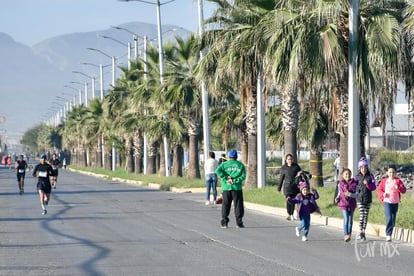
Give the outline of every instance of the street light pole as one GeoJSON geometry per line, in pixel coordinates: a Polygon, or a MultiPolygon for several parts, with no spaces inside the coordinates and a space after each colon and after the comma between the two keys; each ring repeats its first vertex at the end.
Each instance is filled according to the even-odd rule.
{"type": "MultiPolygon", "coordinates": [[[[164,75],[163,52],[162,45],[163,45],[162,41],[161,20],[161,15],[160,6],[163,5],[176,1],[174,0],[167,1],[161,4],[159,0],[156,0],[155,3],[143,0],[117,0],[127,2],[131,1],[135,1],[144,3],[149,4],[156,5],[157,9],[157,24],[158,40],[159,60],[160,80],[161,86],[164,82],[163,75],[164,75]]],[[[163,136],[164,151],[165,161],[165,166],[166,176],[170,176],[169,159],[170,159],[169,154],[169,148],[168,143],[167,136],[165,133],[163,136]]],[[[164,120],[165,118],[166,123],[168,123],[167,116],[165,116],[164,120]]]]}
{"type": "MultiPolygon", "coordinates": [[[[87,77],[91,79],[92,91],[92,98],[96,97],[95,96],[95,77],[91,76],[88,75],[82,72],[78,71],[72,71],[73,73],[80,74],[87,77]]],[[[85,105],[86,107],[88,102],[87,97],[87,86],[85,86],[86,90],[85,91],[85,105]]]]}
{"type": "MultiPolygon", "coordinates": [[[[96,51],[100,53],[109,58],[111,58],[112,62],[112,85],[114,88],[115,84],[115,66],[116,60],[115,56],[111,56],[104,52],[98,49],[94,48],[87,48],[87,49],[92,51],[96,51]]],[[[101,71],[102,73],[102,70],[101,71]]]]}
{"type": "Polygon", "coordinates": [[[128,66],[128,70],[130,70],[131,64],[131,47],[130,43],[124,44],[126,43],[122,42],[119,40],[109,36],[103,35],[98,35],[99,37],[112,40],[122,45],[127,47],[127,54],[128,66]]]}
{"type": "MultiPolygon", "coordinates": [[[[201,85],[202,104],[203,124],[203,130],[204,152],[204,163],[207,159],[211,148],[210,140],[210,136],[209,115],[209,110],[208,95],[207,90],[205,86],[205,82],[203,81],[202,80],[201,85]]],[[[203,21],[204,23],[203,6],[203,0],[198,0],[198,5],[199,23],[198,21],[199,29],[199,35],[200,39],[203,36],[204,32],[203,21]]],[[[204,52],[200,50],[200,62],[204,57],[204,52]]]]}
{"type": "MultiPolygon", "coordinates": [[[[163,43],[162,39],[161,22],[161,15],[160,2],[161,1],[157,0],[157,20],[158,40],[159,58],[160,76],[160,80],[161,86],[164,82],[164,78],[163,80],[164,72],[164,66],[163,49],[162,47],[163,43]]],[[[165,166],[166,176],[170,176],[169,161],[169,148],[167,136],[168,135],[164,134],[163,139],[164,146],[165,166]]],[[[168,122],[167,115],[165,115],[165,119],[167,125],[168,122]]]]}
{"type": "Polygon", "coordinates": [[[101,62],[99,65],[98,65],[91,63],[80,63],[84,65],[89,65],[94,66],[99,68],[100,87],[100,99],[103,100],[104,95],[104,91],[103,84],[104,86],[103,79],[103,68],[107,66],[112,65],[112,63],[108,65],[103,66],[101,62]]]}
{"type": "MultiPolygon", "coordinates": [[[[80,87],[79,92],[79,105],[83,104],[82,103],[82,90],[80,87]]],[[[72,81],[69,83],[76,84],[84,85],[84,83],[76,82],[77,81],[72,81]]]]}
{"type": "MultiPolygon", "coordinates": [[[[76,106],[76,95],[77,94],[73,95],[73,107],[72,105],[72,101],[70,101],[70,109],[71,109],[76,106]]],[[[65,85],[63,86],[69,88],[70,88],[77,91],[78,90],[72,87],[67,85],[65,85]]],[[[71,94],[63,93],[62,93],[63,95],[72,96],[71,94]]]]}
{"type": "MultiPolygon", "coordinates": [[[[92,51],[96,51],[112,59],[112,86],[115,87],[115,56],[111,56],[100,50],[95,48],[87,48],[87,49],[92,51]]],[[[116,149],[113,141],[112,148],[112,171],[115,171],[116,169],[116,149]]],[[[100,96],[103,97],[103,95],[100,96]]],[[[102,76],[101,79],[102,81],[102,76]]],[[[102,70],[101,71],[102,73],[102,70]]]]}
{"type": "Polygon", "coordinates": [[[139,36],[133,32],[123,27],[117,26],[111,26],[111,27],[119,30],[123,30],[133,35],[134,45],[134,58],[135,62],[137,62],[138,56],[138,40],[139,36]]]}
{"type": "Polygon", "coordinates": [[[348,111],[349,109],[348,118],[348,166],[353,172],[357,171],[357,164],[360,157],[360,143],[359,106],[359,94],[356,83],[356,63],[357,57],[358,35],[359,0],[352,0],[352,3],[349,8],[349,57],[348,96],[348,111]]]}

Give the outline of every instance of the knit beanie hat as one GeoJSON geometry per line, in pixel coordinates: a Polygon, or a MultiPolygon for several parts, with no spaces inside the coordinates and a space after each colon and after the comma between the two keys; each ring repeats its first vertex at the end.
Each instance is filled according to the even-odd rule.
{"type": "Polygon", "coordinates": [[[368,167],[368,163],[366,159],[363,157],[359,160],[358,164],[358,168],[360,168],[364,166],[364,167],[368,167]]]}
{"type": "Polygon", "coordinates": [[[299,188],[301,192],[303,188],[308,188],[308,184],[307,183],[303,181],[304,182],[300,182],[299,184],[299,188]]]}

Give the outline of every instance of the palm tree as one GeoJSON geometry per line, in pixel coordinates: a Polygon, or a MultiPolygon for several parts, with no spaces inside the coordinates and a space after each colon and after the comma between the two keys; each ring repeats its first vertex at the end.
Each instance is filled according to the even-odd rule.
{"type": "Polygon", "coordinates": [[[88,134],[86,126],[87,113],[88,111],[84,105],[80,105],[75,107],[69,112],[68,112],[63,132],[64,134],[64,144],[72,148],[72,152],[71,156],[75,164],[83,166],[87,166],[87,163],[85,146],[88,140],[88,134]]]}
{"type": "Polygon", "coordinates": [[[101,168],[103,167],[102,160],[102,133],[103,135],[102,126],[102,120],[101,120],[103,112],[102,107],[102,102],[99,98],[95,98],[90,101],[89,110],[88,128],[90,135],[89,137],[91,142],[95,147],[95,153],[94,160],[95,167],[101,168]]]}
{"type": "MultiPolygon", "coordinates": [[[[171,128],[171,120],[170,123],[170,132],[175,130],[176,148],[176,153],[180,155],[182,146],[181,146],[183,134],[184,129],[180,127],[186,125],[189,142],[188,150],[189,152],[188,178],[201,178],[199,164],[199,140],[201,129],[201,96],[198,87],[200,86],[195,77],[195,69],[198,62],[199,52],[197,38],[193,35],[189,35],[185,40],[176,36],[176,46],[173,47],[174,53],[167,61],[168,68],[165,75],[165,81],[160,91],[164,95],[165,101],[169,107],[170,119],[177,123],[176,128],[171,128]]],[[[181,163],[179,156],[176,156],[175,161],[181,163]]]]}
{"type": "Polygon", "coordinates": [[[245,186],[248,190],[257,186],[257,124],[256,120],[257,108],[257,94],[263,91],[257,91],[258,74],[263,65],[263,53],[267,43],[264,39],[263,34],[256,26],[264,14],[271,10],[275,6],[274,1],[265,1],[241,0],[235,1],[217,0],[212,2],[217,3],[219,7],[213,16],[207,23],[213,23],[221,27],[206,32],[204,39],[209,52],[203,60],[203,64],[208,72],[209,63],[218,61],[217,70],[213,78],[228,78],[233,87],[237,87],[240,92],[240,100],[246,123],[246,138],[248,145],[248,152],[243,152],[242,155],[247,156],[247,177],[245,182],[245,186]]]}
{"type": "MultiPolygon", "coordinates": [[[[276,76],[279,84],[286,83],[295,89],[302,90],[304,84],[310,87],[319,86],[324,83],[329,83],[329,95],[323,96],[330,105],[329,109],[331,120],[340,136],[341,164],[347,164],[348,118],[347,77],[348,73],[346,63],[348,55],[348,4],[341,1],[312,1],[305,7],[298,1],[281,1],[279,6],[267,16],[267,33],[271,34],[270,55],[273,59],[272,71],[276,76]],[[275,18],[280,19],[278,23],[271,25],[275,18]]],[[[401,61],[400,48],[400,34],[398,27],[399,1],[361,1],[359,27],[358,60],[357,64],[358,72],[357,80],[363,106],[367,108],[368,98],[375,108],[380,102],[389,106],[390,99],[396,92],[396,81],[401,74],[398,65],[401,61]],[[387,80],[391,85],[381,89],[381,80],[387,80]]],[[[384,105],[379,105],[381,115],[386,116],[391,109],[386,109],[384,105]]],[[[289,94],[281,98],[289,100],[289,94]]],[[[293,104],[289,104],[289,109],[294,108],[293,104]]],[[[321,90],[310,89],[310,91],[317,91],[321,90]]]]}

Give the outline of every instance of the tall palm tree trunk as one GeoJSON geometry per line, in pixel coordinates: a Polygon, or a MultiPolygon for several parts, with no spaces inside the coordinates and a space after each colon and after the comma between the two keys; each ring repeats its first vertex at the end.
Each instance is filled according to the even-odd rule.
{"type": "Polygon", "coordinates": [[[126,162],[126,172],[130,173],[134,173],[134,163],[133,144],[133,137],[131,136],[127,137],[126,138],[125,148],[126,162]]]}
{"type": "Polygon", "coordinates": [[[97,139],[97,147],[95,157],[95,164],[97,168],[101,168],[103,167],[102,158],[102,137],[100,134],[97,139]]]}
{"type": "MultiPolygon", "coordinates": [[[[242,155],[242,159],[241,160],[243,164],[247,164],[248,162],[248,155],[249,141],[249,137],[245,130],[246,129],[244,126],[244,131],[242,130],[240,139],[241,151],[242,155]]],[[[243,125],[245,125],[244,123],[243,125]]]]}
{"type": "Polygon", "coordinates": [[[184,151],[182,145],[176,145],[174,150],[173,159],[172,175],[174,176],[181,177],[183,176],[183,172],[182,159],[183,159],[184,151]]]}
{"type": "Polygon", "coordinates": [[[311,149],[310,152],[310,171],[309,171],[312,176],[310,183],[312,187],[322,187],[324,186],[323,179],[323,174],[322,151],[317,149],[311,149]]]}
{"type": "MultiPolygon", "coordinates": [[[[251,85],[251,87],[248,92],[249,93],[248,98],[246,117],[245,124],[246,122],[246,130],[248,137],[248,147],[247,166],[246,175],[245,188],[248,189],[257,188],[257,91],[255,85],[251,85]]],[[[252,83],[256,83],[258,78],[252,73],[252,83]]]]}
{"type": "Polygon", "coordinates": [[[157,157],[157,149],[156,144],[152,144],[149,146],[148,153],[148,161],[147,174],[156,174],[157,169],[157,165],[156,161],[157,157]]]}
{"type": "Polygon", "coordinates": [[[281,101],[282,120],[284,137],[284,146],[285,154],[292,154],[294,160],[298,163],[297,148],[297,137],[298,121],[299,107],[297,99],[298,94],[295,85],[288,85],[283,91],[281,101]]]}
{"type": "Polygon", "coordinates": [[[246,189],[250,189],[257,188],[257,136],[255,135],[249,135],[248,142],[249,140],[248,147],[248,161],[247,165],[245,187],[246,189]]]}
{"type": "Polygon", "coordinates": [[[111,151],[107,151],[108,147],[105,147],[105,169],[110,170],[112,169],[112,155],[111,151]]]}
{"type": "Polygon", "coordinates": [[[166,171],[167,169],[165,165],[165,155],[166,157],[165,151],[164,140],[161,144],[159,154],[160,154],[159,171],[159,175],[162,176],[166,176],[166,171]]]}
{"type": "Polygon", "coordinates": [[[201,178],[199,164],[199,153],[198,140],[198,136],[196,135],[191,135],[189,138],[189,155],[188,174],[188,178],[193,179],[199,179],[201,178]]]}
{"type": "Polygon", "coordinates": [[[144,146],[144,142],[142,133],[140,129],[137,129],[134,133],[133,141],[134,147],[134,151],[133,153],[134,157],[134,161],[135,167],[134,165],[135,170],[135,174],[139,174],[143,172],[143,166],[144,146]]]}

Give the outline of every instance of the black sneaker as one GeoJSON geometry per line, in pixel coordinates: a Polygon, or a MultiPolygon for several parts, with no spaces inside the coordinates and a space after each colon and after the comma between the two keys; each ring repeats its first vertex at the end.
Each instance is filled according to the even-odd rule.
{"type": "Polygon", "coordinates": [[[358,239],[361,240],[366,240],[366,238],[365,233],[362,233],[362,232],[358,235],[358,239]]]}
{"type": "Polygon", "coordinates": [[[226,224],[222,224],[221,227],[223,229],[227,229],[228,227],[228,225],[226,224]]]}
{"type": "Polygon", "coordinates": [[[245,228],[244,224],[242,223],[240,224],[239,224],[235,227],[238,228],[245,228]]]}
{"type": "Polygon", "coordinates": [[[47,210],[45,208],[42,213],[42,215],[46,215],[47,214],[47,210]]]}

